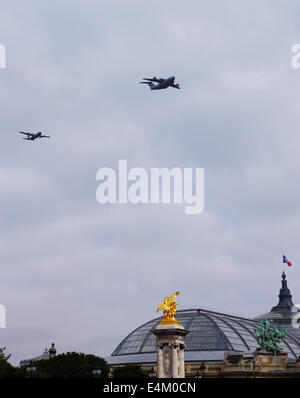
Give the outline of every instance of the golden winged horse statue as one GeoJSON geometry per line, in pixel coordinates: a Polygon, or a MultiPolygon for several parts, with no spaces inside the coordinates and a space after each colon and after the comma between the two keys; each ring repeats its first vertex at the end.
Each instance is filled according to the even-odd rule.
{"type": "Polygon", "coordinates": [[[179,290],[172,295],[170,296],[166,296],[163,301],[159,304],[157,308],[157,312],[160,310],[164,311],[163,312],[163,318],[160,324],[161,325],[179,324],[179,323],[175,318],[175,317],[177,310],[177,306],[179,303],[179,299],[176,304],[176,297],[178,300],[179,290]]]}

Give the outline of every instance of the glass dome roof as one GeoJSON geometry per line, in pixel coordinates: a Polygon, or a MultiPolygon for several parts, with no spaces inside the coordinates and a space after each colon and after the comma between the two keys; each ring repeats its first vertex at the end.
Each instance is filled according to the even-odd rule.
{"type": "MultiPolygon", "coordinates": [[[[251,352],[255,351],[258,346],[257,340],[254,334],[254,328],[260,329],[260,322],[238,317],[200,309],[192,309],[188,310],[179,310],[176,315],[176,318],[183,327],[189,331],[185,339],[186,347],[185,351],[228,351],[251,352]]],[[[151,331],[161,322],[161,317],[152,320],[139,327],[127,336],[119,345],[111,355],[116,356],[134,354],[156,353],[155,341],[155,337],[151,331]]],[[[281,345],[284,351],[292,358],[298,358],[300,354],[300,339],[289,331],[281,345]]]]}

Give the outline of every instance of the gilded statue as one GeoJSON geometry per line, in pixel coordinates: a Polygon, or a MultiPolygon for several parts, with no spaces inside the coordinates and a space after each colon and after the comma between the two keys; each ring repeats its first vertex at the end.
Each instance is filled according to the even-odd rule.
{"type": "Polygon", "coordinates": [[[160,310],[164,311],[163,312],[163,318],[160,324],[161,325],[167,325],[174,324],[179,325],[179,323],[175,318],[175,317],[177,310],[177,306],[179,303],[178,296],[180,292],[178,291],[173,294],[173,295],[165,297],[163,301],[159,304],[157,308],[157,312],[160,310]],[[176,303],[176,299],[177,297],[177,301],[176,303]]]}

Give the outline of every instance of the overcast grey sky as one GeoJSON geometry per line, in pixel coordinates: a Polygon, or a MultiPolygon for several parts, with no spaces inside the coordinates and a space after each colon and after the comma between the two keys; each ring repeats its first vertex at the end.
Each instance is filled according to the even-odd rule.
{"type": "Polygon", "coordinates": [[[298,1],[225,0],[154,1],[128,0],[2,0],[0,6],[0,44],[6,45],[7,69],[0,69],[1,142],[0,151],[0,253],[1,263],[0,302],[7,308],[7,329],[0,329],[0,346],[6,346],[15,364],[21,359],[38,355],[54,340],[59,352],[79,351],[107,357],[130,331],[156,316],[156,307],[163,297],[180,289],[180,307],[198,306],[251,317],[265,312],[276,304],[281,275],[283,252],[294,264],[287,272],[288,283],[295,303],[300,302],[299,282],[300,272],[300,192],[299,125],[300,69],[291,68],[291,46],[300,42],[300,10],[298,1]],[[128,167],[196,167],[205,169],[205,211],[200,215],[185,216],[184,205],[100,205],[96,200],[96,171],[103,166],[117,168],[119,159],[128,159],[128,167]],[[175,75],[182,88],[153,92],[138,83],[141,77],[175,75]],[[42,131],[53,138],[26,143],[17,131],[42,131]]]}

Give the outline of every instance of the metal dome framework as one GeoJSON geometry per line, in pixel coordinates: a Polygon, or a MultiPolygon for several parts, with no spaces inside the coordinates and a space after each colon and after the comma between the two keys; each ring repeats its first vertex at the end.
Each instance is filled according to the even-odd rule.
{"type": "MultiPolygon", "coordinates": [[[[180,323],[189,333],[185,340],[186,346],[185,352],[229,351],[246,352],[253,352],[258,348],[258,343],[253,330],[260,327],[260,322],[244,318],[201,309],[190,309],[188,310],[179,310],[176,315],[176,318],[180,323]]],[[[112,353],[112,357],[126,355],[131,355],[156,353],[155,341],[155,337],[151,332],[162,319],[160,316],[144,324],[136,329],[125,338],[112,353]]],[[[287,352],[291,359],[297,359],[300,355],[300,339],[294,335],[289,331],[281,345],[284,351],[287,352]]]]}

